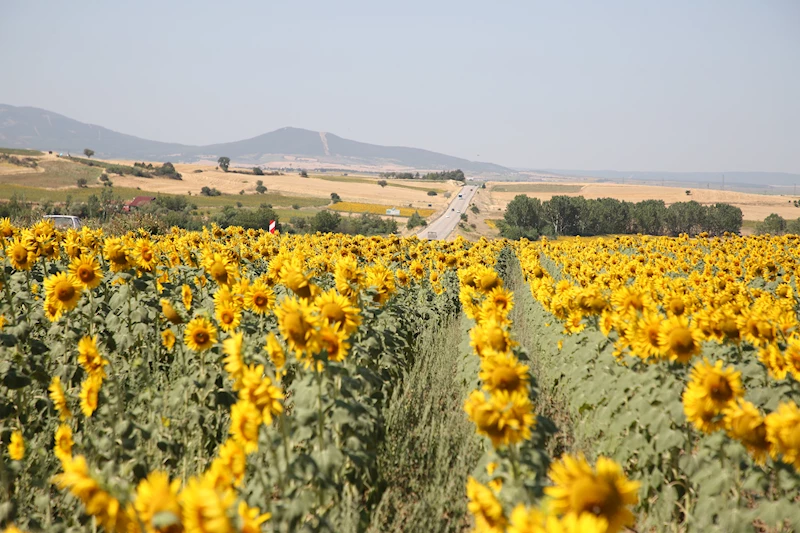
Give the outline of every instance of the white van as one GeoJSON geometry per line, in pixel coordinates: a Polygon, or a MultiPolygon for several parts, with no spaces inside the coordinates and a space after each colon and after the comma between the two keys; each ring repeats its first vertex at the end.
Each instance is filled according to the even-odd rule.
{"type": "Polygon", "coordinates": [[[75,229],[79,229],[83,226],[79,218],[75,216],[59,215],[45,215],[43,218],[46,220],[52,220],[54,224],[57,229],[67,229],[71,228],[75,229]]]}

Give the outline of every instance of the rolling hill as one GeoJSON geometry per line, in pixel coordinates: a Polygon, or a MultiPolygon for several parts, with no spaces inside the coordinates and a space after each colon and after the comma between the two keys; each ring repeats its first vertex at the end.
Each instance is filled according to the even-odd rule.
{"type": "Polygon", "coordinates": [[[154,161],[190,162],[202,160],[215,160],[220,156],[229,156],[234,164],[250,165],[303,158],[306,165],[313,167],[315,161],[329,165],[376,167],[402,167],[421,170],[440,170],[460,168],[468,173],[505,175],[515,173],[510,169],[490,163],[477,162],[416,148],[376,145],[345,139],[333,134],[288,127],[240,141],[202,146],[197,146],[153,141],[113,131],[103,127],[84,123],[47,110],[31,107],[20,107],[0,104],[0,146],[12,148],[31,148],[61,152],[81,153],[87,147],[93,149],[98,157],[106,159],[130,159],[154,161]]]}

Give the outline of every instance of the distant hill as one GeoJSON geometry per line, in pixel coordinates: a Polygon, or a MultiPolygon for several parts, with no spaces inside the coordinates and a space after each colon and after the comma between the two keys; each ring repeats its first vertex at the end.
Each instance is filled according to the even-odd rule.
{"type": "MultiPolygon", "coordinates": [[[[19,107],[0,104],[0,146],[12,148],[30,148],[78,154],[85,148],[92,148],[100,159],[130,159],[156,161],[190,162],[206,159],[215,160],[221,156],[230,157],[234,165],[252,165],[285,160],[291,162],[285,156],[311,158],[327,165],[356,166],[396,166],[422,170],[440,170],[460,168],[469,174],[490,174],[507,175],[514,174],[513,170],[491,163],[475,162],[417,148],[382,146],[353,141],[335,135],[288,127],[240,141],[202,146],[195,146],[147,140],[113,131],[99,126],[86,124],[53,112],[33,107],[19,107]]],[[[312,169],[314,162],[305,162],[312,169]]]]}

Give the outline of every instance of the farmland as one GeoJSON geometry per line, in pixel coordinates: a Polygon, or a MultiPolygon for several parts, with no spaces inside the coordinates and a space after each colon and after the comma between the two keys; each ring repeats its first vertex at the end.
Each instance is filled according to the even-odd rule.
{"type": "Polygon", "coordinates": [[[547,241],[443,241],[339,235],[281,235],[212,226],[196,232],[104,234],[102,229],[60,232],[43,222],[26,229],[5,220],[0,223],[3,267],[0,306],[0,435],[2,439],[2,521],[26,531],[465,531],[577,531],[744,530],[792,531],[800,527],[797,496],[800,485],[800,335],[796,278],[800,270],[795,237],[626,237],[547,241]]]}

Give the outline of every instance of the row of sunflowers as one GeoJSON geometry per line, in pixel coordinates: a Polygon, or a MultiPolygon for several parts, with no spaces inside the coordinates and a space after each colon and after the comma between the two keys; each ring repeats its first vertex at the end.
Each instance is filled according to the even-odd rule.
{"type": "Polygon", "coordinates": [[[0,281],[0,432],[3,452],[0,467],[0,524],[9,531],[232,532],[345,530],[347,505],[369,510],[380,494],[376,453],[383,435],[382,411],[416,354],[420,332],[459,314],[457,270],[493,259],[494,245],[332,235],[280,236],[258,231],[212,227],[194,233],[176,229],[159,237],[141,232],[112,237],[88,228],[61,232],[44,222],[25,229],[0,220],[3,266],[0,281]]]}
{"type": "Polygon", "coordinates": [[[800,331],[797,276],[800,270],[796,236],[743,238],[736,236],[710,238],[626,236],[609,239],[527,242],[516,243],[515,252],[533,300],[528,312],[556,346],[535,346],[546,369],[558,377],[542,379],[565,397],[573,418],[593,452],[610,452],[642,485],[640,510],[654,519],[644,525],[658,528],[679,522],[689,527],[748,531],[755,525],[786,529],[800,527],[797,496],[800,484],[800,331]]]}

